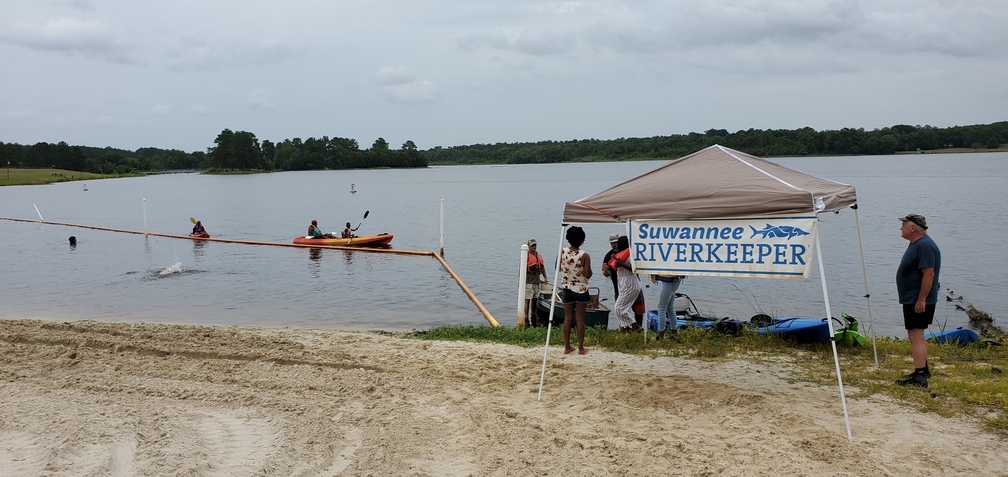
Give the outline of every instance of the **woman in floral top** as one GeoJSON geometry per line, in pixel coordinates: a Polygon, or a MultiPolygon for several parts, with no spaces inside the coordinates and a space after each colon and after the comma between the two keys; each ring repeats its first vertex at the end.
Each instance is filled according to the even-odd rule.
{"type": "Polygon", "coordinates": [[[570,336],[572,321],[576,320],[576,327],[579,354],[583,355],[588,352],[584,347],[585,324],[584,320],[585,310],[589,300],[588,289],[588,281],[592,274],[589,254],[579,249],[585,240],[585,234],[582,228],[573,225],[566,231],[566,238],[570,246],[563,249],[560,258],[560,262],[562,297],[565,315],[563,328],[565,348],[564,354],[570,354],[575,350],[570,344],[570,336]]]}

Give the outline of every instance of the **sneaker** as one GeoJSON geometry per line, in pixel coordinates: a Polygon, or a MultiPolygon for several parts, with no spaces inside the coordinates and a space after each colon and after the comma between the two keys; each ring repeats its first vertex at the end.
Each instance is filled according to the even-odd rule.
{"type": "Polygon", "coordinates": [[[896,384],[902,386],[912,386],[926,388],[928,387],[928,381],[923,372],[919,373],[915,372],[905,379],[896,381],[896,384]]]}
{"type": "MultiPolygon", "coordinates": [[[[924,378],[930,379],[931,377],[930,367],[925,367],[923,371],[920,373],[922,374],[924,378]]],[[[904,375],[904,379],[909,379],[918,373],[915,370],[914,372],[904,375]]]]}

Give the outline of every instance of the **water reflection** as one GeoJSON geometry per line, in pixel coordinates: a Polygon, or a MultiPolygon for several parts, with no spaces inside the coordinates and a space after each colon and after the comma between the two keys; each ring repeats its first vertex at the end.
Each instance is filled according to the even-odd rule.
{"type": "Polygon", "coordinates": [[[309,248],[310,269],[311,277],[318,280],[321,276],[321,269],[322,249],[314,248],[309,248]]]}
{"type": "Polygon", "coordinates": [[[204,256],[205,248],[207,242],[202,240],[193,240],[193,252],[194,258],[201,258],[204,256]]]}

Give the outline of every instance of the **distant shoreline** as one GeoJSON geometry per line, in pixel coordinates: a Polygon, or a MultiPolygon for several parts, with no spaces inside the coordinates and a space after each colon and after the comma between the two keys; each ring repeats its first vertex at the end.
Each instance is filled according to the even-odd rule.
{"type": "MultiPolygon", "coordinates": [[[[188,170],[184,171],[139,173],[119,175],[99,174],[61,169],[9,169],[9,179],[7,171],[0,171],[0,186],[29,185],[43,185],[55,183],[128,177],[136,177],[148,175],[157,175],[169,173],[212,173],[210,172],[188,170]]],[[[1008,152],[1008,145],[1004,145],[996,149],[950,148],[924,150],[920,152],[906,151],[897,152],[892,155],[939,154],[985,153],[1008,152]]],[[[492,163],[469,164],[439,163],[431,162],[429,166],[462,165],[517,165],[492,163]]],[[[216,174],[248,174],[267,173],[276,171],[242,171],[240,172],[211,172],[216,174]]],[[[612,162],[647,160],[661,160],[653,158],[635,158],[631,159],[620,159],[612,162]]],[[[780,156],[789,158],[814,157],[843,157],[835,156],[805,155],[807,156],[780,156]]],[[[578,162],[592,162],[590,161],[574,161],[578,162]]]]}

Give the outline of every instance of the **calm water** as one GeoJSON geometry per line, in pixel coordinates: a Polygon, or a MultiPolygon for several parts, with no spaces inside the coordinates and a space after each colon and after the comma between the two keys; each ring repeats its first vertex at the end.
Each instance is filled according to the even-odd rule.
{"type": "MultiPolygon", "coordinates": [[[[562,203],[584,197],[655,167],[664,162],[434,167],[423,170],[327,171],[228,176],[185,174],[94,181],[59,184],[0,188],[0,217],[36,219],[35,203],[46,220],[143,231],[145,207],[148,231],[185,234],[191,229],[190,215],[202,221],[212,236],[286,243],[304,232],[313,217],[326,230],[341,230],[343,222],[362,223],[360,234],[394,232],[396,249],[438,251],[440,200],[445,199],[445,249],[446,259],[502,325],[514,323],[519,245],[534,236],[548,262],[552,262],[560,239],[562,203]]],[[[0,220],[0,316],[19,318],[403,330],[446,324],[485,323],[481,314],[434,258],[199,242],[0,220]],[[70,234],[79,239],[75,249],[67,245],[70,234]]],[[[943,253],[942,284],[1000,321],[1008,307],[1008,265],[998,240],[1008,236],[1002,193],[1008,174],[1008,154],[991,154],[775,159],[785,166],[856,186],[876,331],[886,335],[904,335],[894,284],[895,267],[907,243],[899,236],[898,216],[912,212],[924,214],[943,253]]],[[[809,280],[689,278],[681,288],[703,312],[746,319],[759,311],[781,316],[825,316],[817,266],[809,280]]],[[[833,316],[844,312],[868,320],[854,212],[822,215],[821,239],[833,316]]],[[[606,236],[625,229],[616,224],[584,226],[589,237],[585,246],[596,270],[608,246],[606,236]]],[[[947,326],[965,326],[967,317],[942,300],[935,319],[947,326]]],[[[612,303],[610,282],[599,274],[590,281],[612,303]]],[[[656,302],[657,290],[648,287],[649,306],[656,302]]]]}

